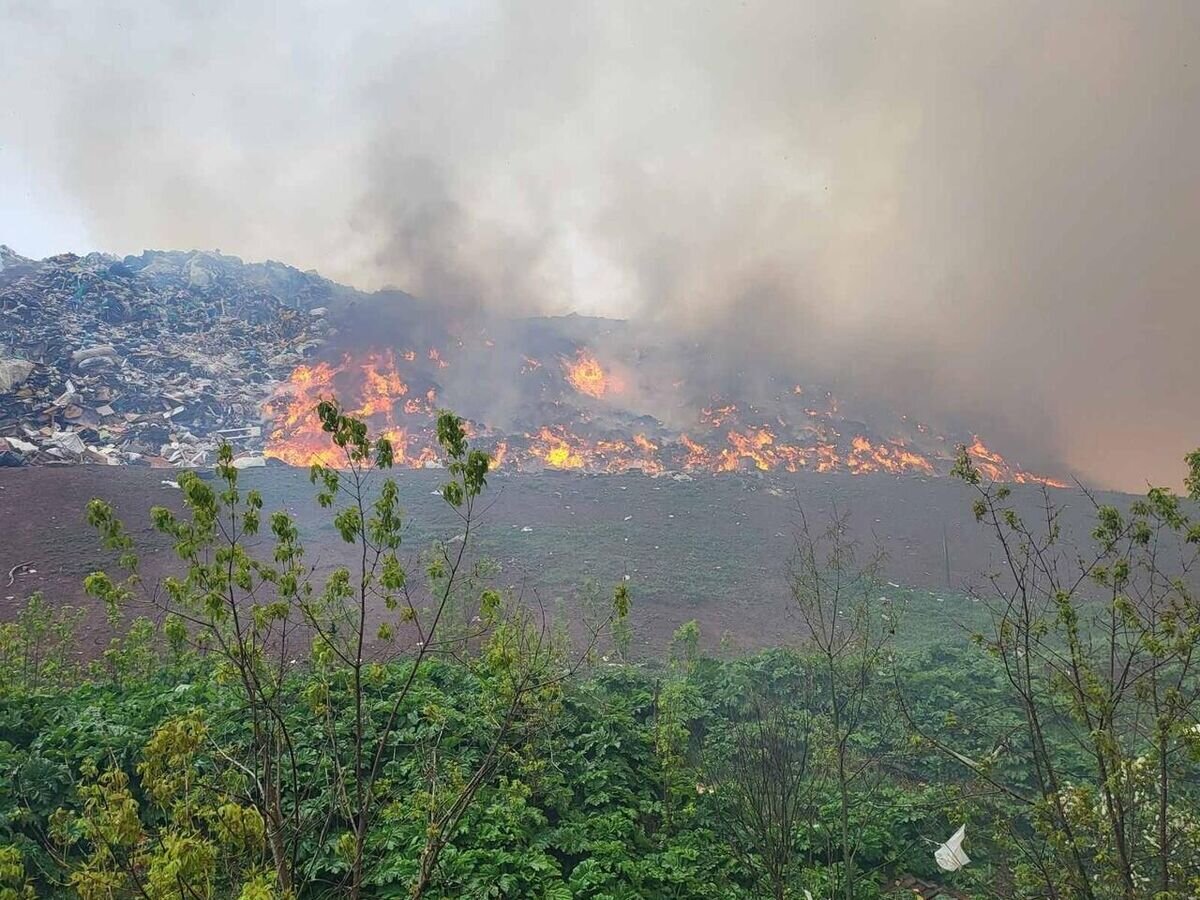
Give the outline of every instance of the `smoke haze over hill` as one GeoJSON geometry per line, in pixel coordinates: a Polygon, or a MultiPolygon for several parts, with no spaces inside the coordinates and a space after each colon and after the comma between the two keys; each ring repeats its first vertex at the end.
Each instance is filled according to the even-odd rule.
{"type": "Polygon", "coordinates": [[[366,3],[349,10],[325,4],[0,2],[0,75],[9,87],[0,121],[0,212],[55,199],[68,225],[41,224],[1,240],[22,252],[212,246],[253,259],[276,258],[367,289],[389,284],[439,303],[514,311],[630,316],[685,337],[690,331],[723,336],[713,368],[739,368],[752,358],[776,356],[898,407],[966,412],[1034,468],[1060,458],[1086,477],[1124,488],[1179,479],[1182,453],[1200,442],[1199,255],[1200,216],[1200,8],[1191,3],[830,3],[821,11],[802,4],[366,3]]]}

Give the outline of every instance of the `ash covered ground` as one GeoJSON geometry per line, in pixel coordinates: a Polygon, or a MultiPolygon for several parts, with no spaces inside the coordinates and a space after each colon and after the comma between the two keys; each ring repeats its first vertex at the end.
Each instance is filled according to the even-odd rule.
{"type": "MultiPolygon", "coordinates": [[[[751,649],[797,641],[800,632],[788,613],[787,569],[799,507],[819,526],[835,507],[850,516],[851,530],[866,552],[877,542],[887,554],[884,591],[904,608],[899,638],[913,644],[959,639],[980,625],[986,609],[966,595],[998,562],[993,545],[971,515],[968,488],[949,479],[835,475],[719,476],[684,482],[635,474],[584,476],[567,472],[492,477],[477,550],[502,565],[498,581],[568,616],[576,614],[588,579],[604,593],[627,574],[635,597],[635,649],[643,654],[660,653],[679,624],[696,618],[709,648],[751,649]],[[942,536],[946,537],[950,569],[948,582],[942,536]]],[[[82,578],[112,561],[83,520],[87,501],[96,495],[112,501],[141,546],[147,585],[179,569],[166,544],[149,526],[150,506],[180,507],[181,493],[163,483],[172,473],[136,467],[76,466],[0,470],[0,589],[0,618],[10,618],[21,599],[37,589],[56,603],[86,607],[92,651],[100,649],[109,637],[102,610],[82,592],[82,578]],[[6,588],[8,570],[24,564],[37,571],[18,571],[6,588]]],[[[243,472],[244,483],[263,491],[268,509],[284,508],[298,516],[318,575],[349,559],[325,512],[318,509],[305,473],[284,466],[243,472]]],[[[454,538],[457,524],[435,492],[444,474],[436,470],[401,470],[396,474],[410,525],[406,548],[414,556],[432,540],[454,538]]],[[[1085,539],[1091,527],[1091,502],[1079,491],[1053,491],[1066,537],[1085,539]]],[[[1016,486],[1015,497],[1026,514],[1035,517],[1043,496],[1036,486],[1016,486]]],[[[1121,495],[1103,495],[1103,501],[1125,504],[1121,495]]]]}

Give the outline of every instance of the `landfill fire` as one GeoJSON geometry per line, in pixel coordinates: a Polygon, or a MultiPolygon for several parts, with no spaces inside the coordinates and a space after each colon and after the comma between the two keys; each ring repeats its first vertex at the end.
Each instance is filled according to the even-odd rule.
{"type": "Polygon", "coordinates": [[[468,417],[473,443],[491,453],[493,469],[510,472],[558,470],[592,473],[639,471],[651,476],[666,474],[803,472],[932,476],[949,472],[957,444],[966,443],[982,474],[995,480],[1059,484],[1009,462],[974,433],[864,406],[862,400],[757,364],[740,371],[713,370],[699,345],[673,346],[627,322],[556,317],[511,320],[464,315],[403,295],[360,296],[311,274],[274,263],[254,264],[208,252],[150,252],[121,259],[101,254],[28,260],[0,247],[0,315],[19,324],[20,342],[0,358],[0,465],[85,463],[188,467],[212,465],[221,442],[232,442],[240,466],[266,465],[265,456],[296,466],[342,463],[314,412],[320,399],[333,398],[393,442],[397,463],[411,467],[440,465],[434,421],[443,406],[468,417]],[[89,334],[88,343],[62,337],[69,335],[89,334]]]}
{"type": "MultiPolygon", "coordinates": [[[[637,471],[654,476],[666,473],[802,472],[933,476],[949,471],[956,443],[920,423],[904,424],[909,434],[876,434],[863,423],[846,420],[833,393],[788,384],[768,403],[736,403],[724,397],[711,397],[696,409],[686,429],[671,428],[664,420],[625,408],[620,383],[594,351],[583,347],[562,358],[561,374],[544,368],[534,357],[522,354],[513,357],[513,384],[529,384],[519,376],[541,376],[535,387],[529,387],[523,428],[503,427],[488,421],[468,422],[477,443],[491,453],[493,469],[512,471],[562,470],[595,473],[637,471]],[[816,406],[807,405],[813,395],[822,397],[816,406]]],[[[315,462],[338,465],[313,410],[320,399],[334,397],[396,443],[399,464],[415,467],[438,465],[434,425],[440,393],[439,372],[451,365],[447,354],[433,347],[426,354],[372,349],[359,356],[348,354],[335,364],[298,365],[266,407],[273,423],[265,454],[302,467],[315,462]]],[[[971,434],[968,447],[984,474],[994,480],[1062,486],[1060,482],[1028,472],[1010,463],[971,434]]]]}

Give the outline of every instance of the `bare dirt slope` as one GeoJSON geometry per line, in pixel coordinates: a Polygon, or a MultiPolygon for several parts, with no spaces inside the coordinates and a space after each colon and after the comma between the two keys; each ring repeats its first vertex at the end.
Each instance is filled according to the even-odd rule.
{"type": "MultiPolygon", "coordinates": [[[[904,594],[918,635],[939,634],[946,622],[967,620],[983,611],[963,596],[965,587],[997,564],[985,532],[971,518],[968,487],[948,479],[800,475],[767,479],[731,475],[684,481],[635,475],[585,476],[549,473],[537,476],[493,476],[479,543],[480,551],[502,563],[501,579],[569,612],[580,585],[591,578],[607,588],[627,574],[635,593],[637,643],[650,652],[661,649],[679,623],[697,618],[709,646],[724,638],[735,647],[760,647],[787,642],[797,631],[787,614],[786,574],[798,509],[822,524],[835,506],[850,514],[852,531],[866,546],[877,540],[887,554],[887,591],[904,594]],[[947,583],[942,536],[949,548],[950,578],[947,583]]],[[[103,612],[82,593],[83,576],[112,562],[83,520],[90,497],[103,496],[116,506],[143,549],[144,573],[149,584],[176,569],[168,546],[149,528],[149,509],[155,505],[180,506],[180,492],[161,483],[176,472],[140,468],[84,466],[0,470],[0,618],[11,618],[21,598],[36,590],[57,603],[88,606],[89,641],[95,648],[107,640],[103,612]],[[37,572],[18,574],[7,588],[9,569],[26,563],[37,572]]],[[[310,558],[323,571],[350,559],[314,501],[305,472],[282,467],[246,471],[244,483],[262,489],[269,509],[284,507],[297,516],[307,537],[310,558]]],[[[453,538],[458,532],[436,492],[441,471],[397,472],[410,522],[409,548],[414,554],[434,537],[453,538]]],[[[1087,536],[1091,504],[1079,491],[1050,492],[1065,509],[1063,523],[1066,534],[1087,536]]],[[[1040,489],[1017,486],[1014,496],[1032,515],[1041,501],[1040,489]]]]}

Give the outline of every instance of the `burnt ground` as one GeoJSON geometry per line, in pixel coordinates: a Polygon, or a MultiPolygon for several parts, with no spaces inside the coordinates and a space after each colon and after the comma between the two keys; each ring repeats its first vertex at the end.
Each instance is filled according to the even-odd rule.
{"type": "MultiPolygon", "coordinates": [[[[535,596],[568,619],[577,613],[581,586],[590,580],[608,590],[626,574],[635,594],[634,644],[644,652],[659,653],[681,622],[699,620],[705,645],[748,649],[788,643],[798,628],[788,611],[787,568],[799,506],[813,522],[824,523],[833,507],[849,513],[852,533],[866,546],[878,541],[887,555],[884,592],[907,606],[900,636],[910,643],[952,639],[981,622],[985,608],[966,597],[966,589],[997,564],[985,532],[971,517],[969,488],[953,480],[836,475],[702,477],[685,482],[633,474],[596,476],[550,473],[492,477],[478,539],[479,551],[502,565],[498,580],[535,596]],[[950,579],[947,583],[942,535],[950,550],[950,579]]],[[[0,619],[12,618],[22,598],[37,590],[56,603],[85,607],[84,645],[94,653],[109,637],[103,610],[83,593],[82,578],[112,562],[84,521],[86,501],[98,495],[113,503],[139,543],[147,584],[178,570],[168,546],[149,526],[149,509],[156,504],[180,508],[181,493],[161,482],[175,476],[173,470],[95,466],[0,469],[0,619]],[[26,563],[37,572],[18,574],[7,588],[9,569],[26,563]]],[[[352,560],[316,503],[305,471],[274,467],[243,472],[243,484],[262,490],[268,510],[284,507],[298,517],[305,535],[308,557],[322,571],[352,560]]],[[[410,525],[406,545],[413,553],[436,537],[452,539],[460,529],[435,492],[444,473],[435,470],[403,471],[396,474],[410,525]]],[[[1080,491],[1053,491],[1066,534],[1087,536],[1091,503],[1080,491]]],[[[1019,506],[1034,514],[1042,499],[1040,489],[1017,486],[1014,493],[1019,506]]]]}

